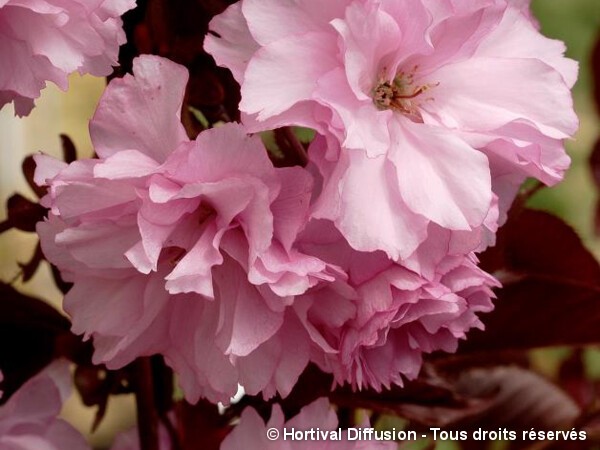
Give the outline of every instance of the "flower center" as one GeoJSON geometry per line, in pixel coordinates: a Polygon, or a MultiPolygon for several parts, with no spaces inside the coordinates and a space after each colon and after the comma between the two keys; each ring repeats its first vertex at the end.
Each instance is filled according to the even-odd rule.
{"type": "MultiPolygon", "coordinates": [[[[422,94],[438,84],[434,84],[414,85],[414,79],[415,67],[411,73],[407,74],[403,72],[399,72],[392,81],[380,80],[373,90],[373,101],[376,107],[380,110],[386,110],[390,109],[401,113],[409,117],[420,121],[421,117],[418,108],[422,99],[422,94]]],[[[424,100],[432,100],[430,97],[424,100]]]]}

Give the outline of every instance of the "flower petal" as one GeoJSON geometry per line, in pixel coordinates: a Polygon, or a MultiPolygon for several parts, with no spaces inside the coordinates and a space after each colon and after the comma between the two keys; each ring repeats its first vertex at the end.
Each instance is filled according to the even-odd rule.
{"type": "Polygon", "coordinates": [[[281,113],[301,101],[311,99],[316,88],[317,80],[336,65],[335,54],[336,41],[333,36],[323,33],[312,33],[298,37],[292,37],[277,41],[257,51],[248,66],[245,77],[245,82],[242,88],[242,99],[239,107],[243,112],[251,114],[258,113],[258,120],[281,113]],[[296,63],[303,60],[301,65],[296,63]]]}
{"type": "Polygon", "coordinates": [[[440,83],[429,92],[434,101],[424,103],[422,107],[436,116],[439,122],[449,128],[457,128],[467,131],[490,132],[514,121],[519,121],[531,124],[547,136],[558,139],[567,138],[577,130],[578,120],[571,107],[572,103],[571,94],[561,75],[550,66],[539,60],[531,59],[474,57],[457,63],[445,65],[428,77],[431,84],[440,83]]]}
{"type": "Polygon", "coordinates": [[[106,158],[122,150],[136,150],[141,152],[160,163],[182,142],[188,139],[180,119],[180,112],[188,76],[185,68],[166,59],[154,56],[144,55],[134,60],[133,69],[134,76],[128,75],[120,79],[114,79],[105,90],[95,114],[90,124],[90,132],[97,154],[102,158],[106,158]]]}
{"type": "Polygon", "coordinates": [[[415,213],[423,216],[444,227],[454,230],[468,230],[481,225],[491,207],[492,197],[490,172],[487,159],[484,154],[472,148],[466,143],[449,132],[422,124],[414,124],[408,121],[403,121],[394,127],[396,143],[389,156],[395,167],[400,194],[408,207],[415,213]]]}

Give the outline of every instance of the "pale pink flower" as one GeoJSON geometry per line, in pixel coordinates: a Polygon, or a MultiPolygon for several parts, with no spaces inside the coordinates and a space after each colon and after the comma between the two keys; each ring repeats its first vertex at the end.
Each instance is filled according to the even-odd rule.
{"type": "Polygon", "coordinates": [[[68,362],[59,361],[52,364],[40,373],[25,383],[0,409],[0,448],[9,450],[91,450],[82,435],[64,420],[58,417],[60,413],[64,402],[70,394],[71,386],[71,380],[68,362]]]}
{"type": "Polygon", "coordinates": [[[311,158],[308,168],[314,175],[317,187],[312,209],[315,216],[331,220],[355,249],[366,251],[384,250],[394,261],[400,255],[402,265],[430,279],[440,261],[447,256],[463,256],[473,251],[479,251],[494,243],[500,215],[505,213],[519,185],[524,179],[520,176],[494,179],[495,184],[503,189],[504,209],[499,209],[499,196],[493,194],[489,210],[481,226],[468,230],[453,230],[445,228],[420,216],[416,216],[388,190],[385,181],[388,168],[383,158],[369,158],[365,153],[350,151],[340,151],[337,161],[328,161],[326,155],[330,149],[340,148],[336,141],[318,135],[309,148],[311,158]],[[415,231],[415,222],[423,226],[415,245],[405,238],[415,231]],[[391,241],[400,252],[397,256],[388,245],[391,241]]]}
{"type": "Polygon", "coordinates": [[[73,72],[103,76],[109,75],[118,63],[118,48],[126,41],[120,16],[127,11],[135,7],[135,0],[0,0],[0,57],[3,67],[0,73],[0,108],[6,104],[14,101],[16,115],[23,116],[29,114],[47,81],[51,81],[65,91],[68,85],[67,76],[73,72]]]}
{"type": "Polygon", "coordinates": [[[323,280],[333,280],[337,270],[312,256],[300,253],[292,244],[307,218],[312,185],[311,174],[300,168],[274,169],[258,136],[248,137],[240,125],[231,124],[202,132],[194,142],[187,138],[179,117],[187,76],[185,68],[160,57],[145,56],[134,60],[134,75],[110,82],[90,126],[93,143],[99,158],[77,161],[69,165],[41,155],[37,157],[36,181],[49,187],[49,193],[42,202],[51,209],[48,220],[37,227],[45,255],[74,286],[65,297],[64,306],[72,318],[73,331],[94,339],[94,361],[112,368],[123,366],[138,356],[161,353],[178,373],[189,400],[204,396],[216,401],[228,401],[241,381],[251,393],[288,393],[308,359],[308,344],[284,355],[283,349],[296,335],[294,323],[282,327],[293,298],[323,280]],[[265,365],[263,351],[276,358],[265,365]]]}
{"type": "Polygon", "coordinates": [[[284,397],[288,395],[310,359],[311,339],[290,304],[292,299],[278,297],[264,289],[247,282],[247,273],[229,257],[225,257],[224,263],[213,270],[215,284],[218,288],[216,301],[204,301],[193,295],[172,296],[169,300],[170,313],[164,316],[170,322],[169,337],[172,343],[164,352],[167,361],[175,370],[188,400],[194,402],[200,397],[227,403],[236,392],[240,383],[247,394],[253,395],[262,394],[265,399],[271,397],[277,392],[284,397]]]}
{"type": "MultiPolygon", "coordinates": [[[[254,409],[249,407],[244,410],[238,423],[221,444],[220,450],[337,450],[394,450],[397,446],[390,434],[387,440],[374,440],[357,439],[357,430],[349,437],[347,431],[339,429],[337,416],[333,408],[325,398],[321,398],[304,407],[296,416],[286,422],[280,406],[276,404],[273,406],[270,419],[266,424],[254,409]],[[292,440],[289,435],[284,440],[284,429],[289,433],[293,431],[301,432],[313,430],[313,439],[292,440]],[[278,432],[279,437],[271,441],[267,436],[275,437],[272,428],[278,432]]],[[[370,428],[369,419],[365,417],[359,428],[370,428]]]]}
{"type": "MultiPolygon", "coordinates": [[[[423,354],[440,350],[448,352],[456,351],[459,340],[466,338],[466,332],[473,328],[484,328],[476,314],[492,311],[493,288],[500,285],[494,278],[477,267],[477,258],[472,254],[461,256],[443,256],[429,279],[392,261],[382,252],[363,253],[352,249],[332,224],[324,221],[315,221],[310,224],[299,240],[302,250],[340,267],[348,274],[346,290],[332,284],[320,286],[297,298],[294,307],[300,312],[303,300],[309,300],[310,308],[306,314],[299,314],[313,340],[311,359],[325,371],[333,374],[337,384],[349,383],[355,388],[373,388],[377,390],[396,384],[402,386],[403,380],[416,378],[422,365],[423,354]],[[344,310],[351,306],[343,303],[351,298],[357,312],[341,320],[344,310]]],[[[437,239],[441,248],[448,244],[448,236],[439,233],[437,239]]],[[[436,253],[440,250],[429,246],[428,251],[436,253]]]]}
{"type": "MultiPolygon", "coordinates": [[[[451,0],[336,0],[324,3],[318,0],[242,0],[212,20],[205,46],[219,64],[229,67],[241,85],[243,120],[252,132],[291,124],[310,127],[330,140],[324,151],[310,157],[327,179],[334,172],[336,177],[314,208],[313,217],[332,219],[354,247],[362,251],[384,250],[392,259],[408,258],[428,239],[432,224],[452,231],[473,233],[489,241],[522,179],[531,175],[550,185],[560,180],[569,163],[561,141],[573,135],[577,127],[570,91],[576,79],[577,63],[564,57],[564,44],[539,35],[525,0],[489,0],[474,2],[451,0]]],[[[485,246],[473,239],[472,251],[485,246]]]]}

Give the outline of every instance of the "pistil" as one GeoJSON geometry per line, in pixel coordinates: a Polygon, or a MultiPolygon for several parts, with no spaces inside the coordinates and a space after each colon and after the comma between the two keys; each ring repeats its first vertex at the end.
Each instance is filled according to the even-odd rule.
{"type": "Polygon", "coordinates": [[[421,116],[418,109],[420,101],[415,100],[432,87],[436,86],[440,83],[434,85],[428,84],[419,85],[413,87],[416,66],[410,74],[406,74],[400,71],[392,81],[380,80],[373,90],[373,101],[376,107],[381,110],[386,110],[390,109],[401,113],[413,119],[419,120],[421,116]]]}

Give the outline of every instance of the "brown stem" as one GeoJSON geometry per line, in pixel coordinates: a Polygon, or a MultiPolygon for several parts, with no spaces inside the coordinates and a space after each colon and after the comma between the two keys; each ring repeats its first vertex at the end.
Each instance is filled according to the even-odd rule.
{"type": "Polygon", "coordinates": [[[155,406],[151,361],[149,357],[140,358],[134,363],[135,371],[135,394],[137,411],[138,429],[140,445],[140,450],[159,450],[158,427],[159,421],[158,413],[155,406]]]}
{"type": "Polygon", "coordinates": [[[350,407],[339,406],[337,413],[338,417],[338,424],[340,428],[346,429],[354,426],[354,422],[353,418],[354,414],[354,410],[350,407]]]}

